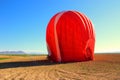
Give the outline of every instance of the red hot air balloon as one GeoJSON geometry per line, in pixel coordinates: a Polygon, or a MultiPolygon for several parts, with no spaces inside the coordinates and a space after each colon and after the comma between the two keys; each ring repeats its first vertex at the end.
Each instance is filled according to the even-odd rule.
{"type": "Polygon", "coordinates": [[[48,24],[46,32],[46,42],[48,50],[48,52],[50,59],[54,62],[68,62],[85,61],[92,60],[94,59],[94,55],[95,37],[95,32],[92,23],[88,17],[83,14],[76,11],[63,11],[58,13],[52,17],[48,24]]]}

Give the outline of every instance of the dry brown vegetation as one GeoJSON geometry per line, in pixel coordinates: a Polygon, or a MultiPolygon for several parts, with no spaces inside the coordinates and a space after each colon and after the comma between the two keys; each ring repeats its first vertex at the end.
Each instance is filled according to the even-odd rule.
{"type": "Polygon", "coordinates": [[[68,63],[60,63],[62,64],[53,63],[48,60],[47,60],[46,56],[25,56],[27,57],[21,56],[9,56],[1,55],[0,58],[5,58],[7,59],[0,60],[0,80],[120,80],[120,54],[95,54],[95,60],[93,61],[80,62],[68,63]]]}

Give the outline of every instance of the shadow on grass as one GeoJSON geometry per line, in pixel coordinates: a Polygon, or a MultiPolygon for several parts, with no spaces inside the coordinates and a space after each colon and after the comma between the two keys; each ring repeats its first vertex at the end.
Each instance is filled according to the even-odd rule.
{"type": "Polygon", "coordinates": [[[24,61],[18,62],[10,62],[0,63],[0,69],[13,68],[21,67],[25,67],[38,66],[49,65],[53,65],[58,63],[54,63],[48,60],[38,60],[36,61],[26,61],[22,62],[24,61]]]}

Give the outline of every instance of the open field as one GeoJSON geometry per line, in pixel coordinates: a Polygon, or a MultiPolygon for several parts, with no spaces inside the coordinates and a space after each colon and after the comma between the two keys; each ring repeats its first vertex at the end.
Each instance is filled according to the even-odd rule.
{"type": "Polygon", "coordinates": [[[63,63],[59,64],[48,61],[46,56],[14,56],[0,55],[0,80],[120,80],[120,54],[95,54],[95,60],[93,61],[80,62],[68,63],[63,63]]]}

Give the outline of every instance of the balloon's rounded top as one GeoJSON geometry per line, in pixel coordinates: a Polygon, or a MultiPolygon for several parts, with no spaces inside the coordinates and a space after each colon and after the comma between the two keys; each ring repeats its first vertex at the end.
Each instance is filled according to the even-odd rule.
{"type": "Polygon", "coordinates": [[[93,54],[94,54],[95,37],[95,33],[93,25],[89,18],[82,13],[72,10],[68,10],[70,11],[63,11],[56,14],[52,17],[48,24],[46,34],[46,41],[49,55],[52,61],[59,62],[67,62],[80,61],[93,60],[94,56],[93,54]]]}

